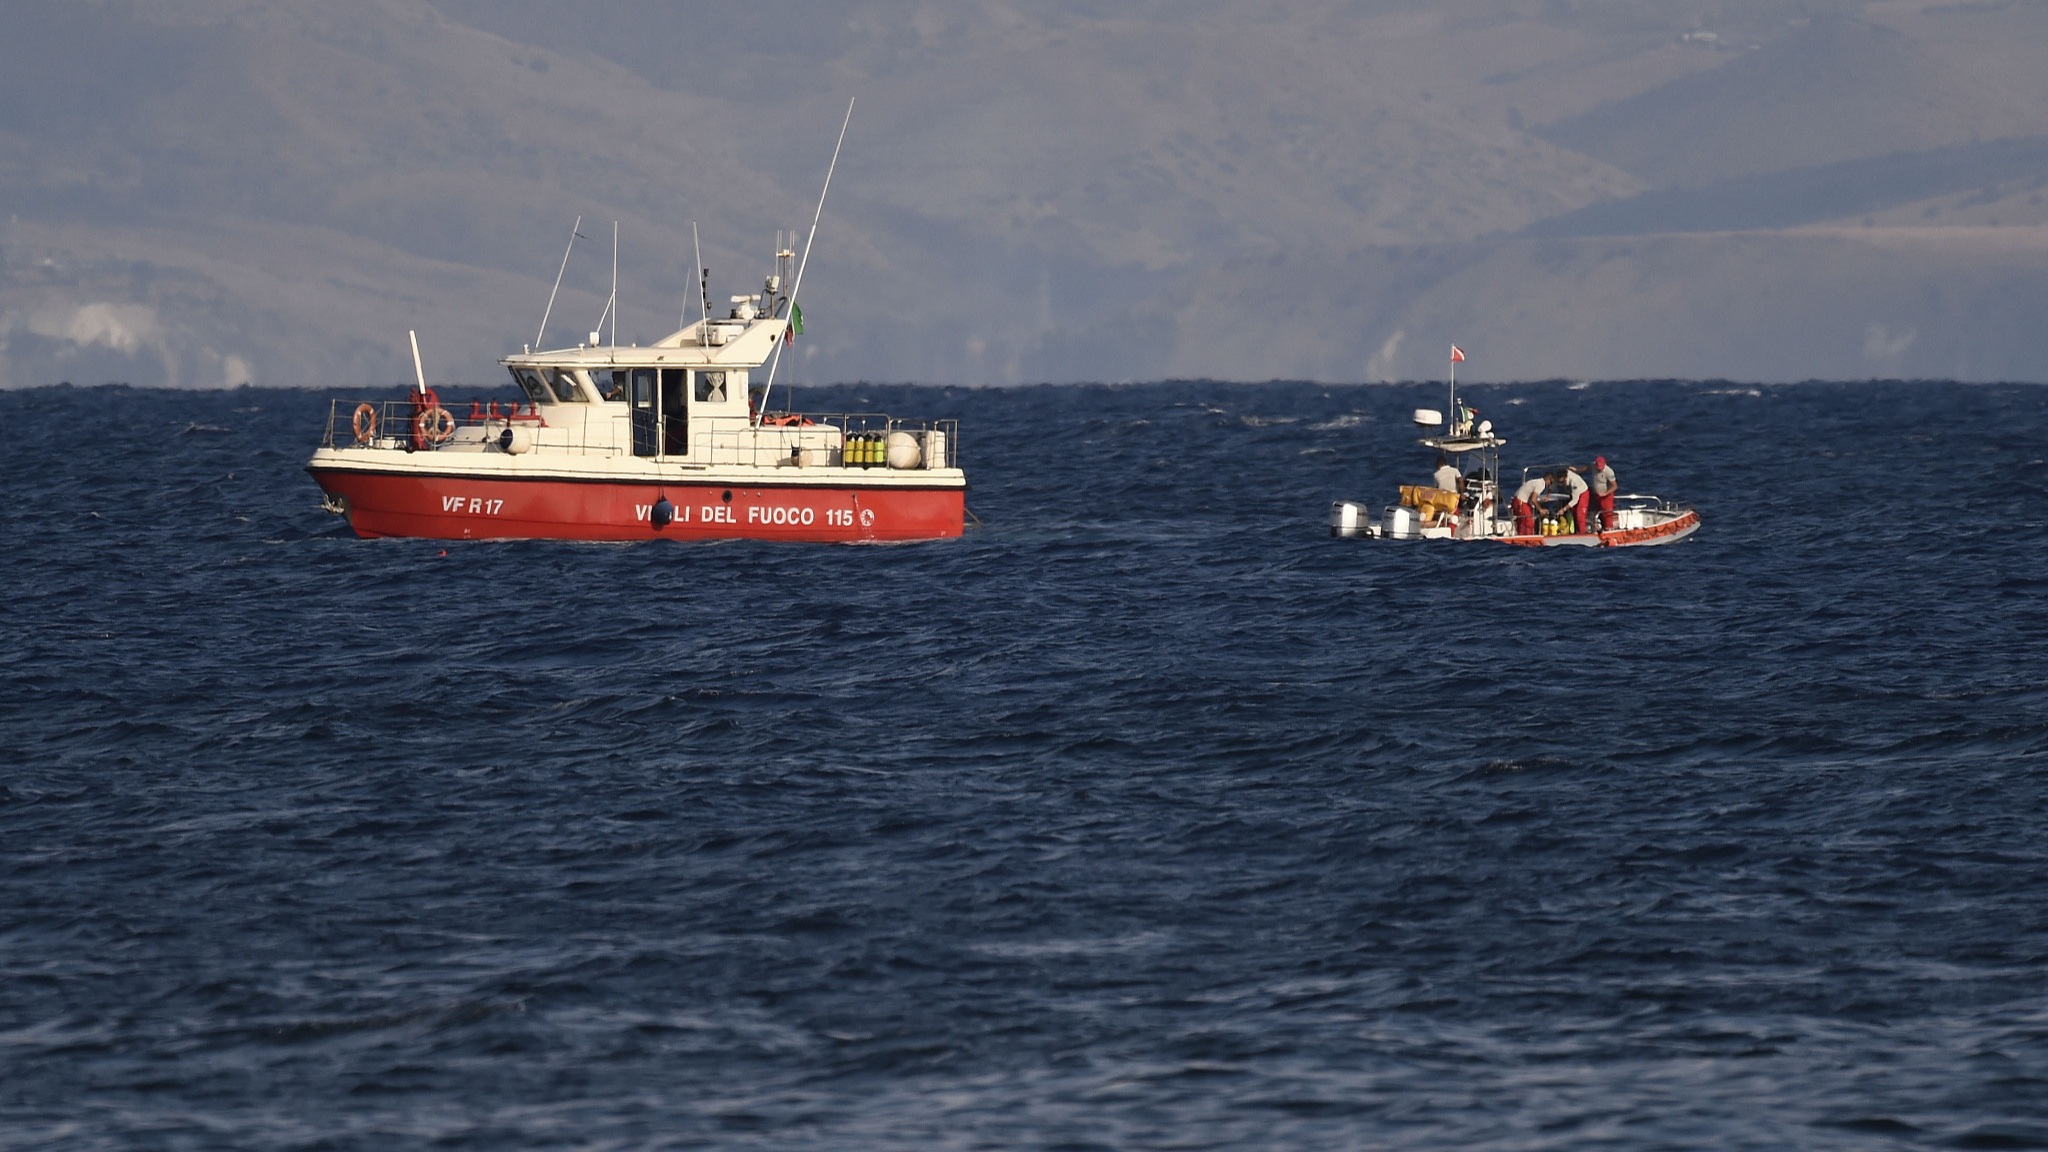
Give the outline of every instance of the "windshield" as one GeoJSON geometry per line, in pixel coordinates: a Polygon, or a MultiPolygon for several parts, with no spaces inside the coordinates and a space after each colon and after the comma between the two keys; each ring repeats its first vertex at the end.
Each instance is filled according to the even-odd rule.
{"type": "Polygon", "coordinates": [[[586,398],[576,383],[573,371],[568,369],[546,369],[545,378],[552,387],[557,398],[563,403],[586,402],[586,398]]]}
{"type": "Polygon", "coordinates": [[[550,393],[537,372],[531,369],[511,368],[511,374],[530,402],[537,404],[550,400],[550,393]]]}

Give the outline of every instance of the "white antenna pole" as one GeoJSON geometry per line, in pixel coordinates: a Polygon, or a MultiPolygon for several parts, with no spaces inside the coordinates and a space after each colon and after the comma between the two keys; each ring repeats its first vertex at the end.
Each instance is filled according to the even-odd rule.
{"type": "MultiPolygon", "coordinates": [[[[850,120],[855,100],[850,97],[849,104],[827,173],[795,279],[790,292],[791,312],[789,323],[794,323],[797,298],[826,197],[850,120]]],[[[771,365],[770,378],[764,388],[762,410],[766,411],[768,394],[772,389],[776,369],[779,365],[779,355],[771,365]]]]}
{"type": "MultiPolygon", "coordinates": [[[[775,344],[774,351],[771,359],[769,380],[772,382],[779,366],[779,361],[787,341],[779,338],[775,344]]],[[[781,255],[785,250],[782,230],[776,230],[777,276],[785,273],[786,269],[781,255]]],[[[772,318],[775,305],[772,296],[769,301],[770,317],[772,318]]],[[[788,242],[793,243],[793,231],[788,242]]],[[[764,390],[764,407],[766,395],[764,390]]],[[[793,397],[791,404],[793,410],[793,397]]]]}
{"type": "Polygon", "coordinates": [[[1449,417],[1451,430],[1455,432],[1457,420],[1457,408],[1455,398],[1455,371],[1457,346],[1453,344],[1453,356],[1450,361],[1449,372],[1449,417]]]}
{"type": "Polygon", "coordinates": [[[579,214],[572,228],[572,235],[568,243],[546,310],[535,340],[535,348],[541,347],[543,341],[545,328],[558,292],[574,242],[580,233],[580,224],[581,218],[579,214]]]}
{"type": "Polygon", "coordinates": [[[616,267],[614,262],[614,280],[611,294],[591,334],[590,346],[594,348],[600,345],[608,320],[613,321],[613,328],[615,332],[616,280],[616,267]]]}
{"type": "MultiPolygon", "coordinates": [[[[700,345],[705,344],[708,339],[708,289],[701,254],[701,241],[699,237],[697,223],[693,221],[692,226],[696,266],[693,272],[693,277],[699,289],[700,311],[700,345]]],[[[686,307],[684,318],[686,322],[686,307]]]]}
{"type": "Polygon", "coordinates": [[[427,390],[424,380],[423,370],[417,340],[416,331],[409,331],[413,359],[415,367],[417,391],[420,395],[424,395],[427,390]]]}
{"type": "Polygon", "coordinates": [[[612,320],[610,345],[615,351],[616,345],[616,331],[618,315],[617,299],[618,289],[618,256],[619,222],[615,220],[612,253],[612,287],[610,311],[612,320]]]}
{"type": "MultiPolygon", "coordinates": [[[[679,328],[687,326],[687,317],[689,296],[686,296],[679,314],[678,324],[679,328]]],[[[693,244],[698,247],[698,258],[695,264],[701,268],[701,247],[698,241],[696,221],[692,221],[693,244]]],[[[697,268],[693,266],[692,275],[692,287],[696,284],[697,268]]]]}

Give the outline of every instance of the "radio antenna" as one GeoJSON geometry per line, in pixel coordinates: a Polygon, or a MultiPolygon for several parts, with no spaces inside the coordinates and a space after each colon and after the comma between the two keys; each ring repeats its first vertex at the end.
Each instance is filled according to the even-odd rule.
{"type": "Polygon", "coordinates": [[[566,268],[566,264],[573,249],[574,240],[580,236],[581,215],[576,219],[557,277],[550,295],[546,310],[535,340],[535,347],[542,346],[546,325],[550,316],[566,268]]]}
{"type": "MultiPolygon", "coordinates": [[[[791,311],[790,323],[794,322],[796,302],[825,201],[854,106],[854,99],[850,98],[849,103],[832,157],[799,265],[789,296],[791,311]]],[[[779,354],[771,364],[769,379],[763,391],[761,413],[767,410],[768,398],[773,386],[775,373],[779,365],[779,354]]],[[[755,420],[758,425],[760,417],[757,413],[755,420]]]]}
{"type": "Polygon", "coordinates": [[[617,276],[618,222],[615,220],[612,250],[612,281],[611,294],[604,309],[591,333],[590,347],[595,348],[602,344],[607,320],[611,322],[611,347],[616,347],[617,292],[617,276]]]}
{"type": "Polygon", "coordinates": [[[427,391],[422,367],[420,354],[417,340],[416,331],[409,331],[409,336],[415,369],[418,394],[424,396],[427,391]]]}
{"type": "MultiPolygon", "coordinates": [[[[700,347],[708,343],[708,270],[702,265],[701,248],[697,223],[692,221],[693,245],[695,251],[700,305],[700,347]]],[[[687,309],[685,306],[684,318],[686,322],[687,309]]]]}

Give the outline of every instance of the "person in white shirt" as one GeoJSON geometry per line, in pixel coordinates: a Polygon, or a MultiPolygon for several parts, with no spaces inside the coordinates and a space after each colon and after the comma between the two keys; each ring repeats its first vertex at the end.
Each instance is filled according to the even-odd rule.
{"type": "Polygon", "coordinates": [[[1591,507],[1598,515],[1597,524],[1599,529],[1604,530],[1612,527],[1614,520],[1614,497],[1617,491],[1616,475],[1603,456],[1596,456],[1590,477],[1591,507]]]}
{"type": "Polygon", "coordinates": [[[1537,507],[1548,482],[1548,477],[1536,476],[1525,481],[1515,492],[1512,506],[1515,518],[1515,530],[1517,535],[1527,536],[1536,534],[1537,507]]]}
{"type": "Polygon", "coordinates": [[[1455,492],[1460,491],[1462,476],[1458,469],[1450,465],[1445,456],[1439,455],[1436,460],[1437,467],[1434,473],[1433,484],[1437,489],[1455,492]]]}
{"type": "Polygon", "coordinates": [[[1560,476],[1567,489],[1567,506],[1573,518],[1574,532],[1582,534],[1587,531],[1587,513],[1590,496],[1590,489],[1587,483],[1579,474],[1578,469],[1567,467],[1560,476]]]}

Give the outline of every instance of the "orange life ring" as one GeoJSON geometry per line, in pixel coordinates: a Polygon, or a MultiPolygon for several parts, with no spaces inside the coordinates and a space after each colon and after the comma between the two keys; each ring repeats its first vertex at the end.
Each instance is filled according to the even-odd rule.
{"type": "Polygon", "coordinates": [[[357,445],[368,445],[375,437],[378,425],[378,412],[372,404],[366,402],[361,404],[355,409],[353,417],[353,431],[357,445]]]}
{"type": "Polygon", "coordinates": [[[444,408],[437,405],[421,411],[415,418],[415,432],[426,442],[436,444],[445,443],[452,435],[456,426],[455,417],[444,408]]]}

